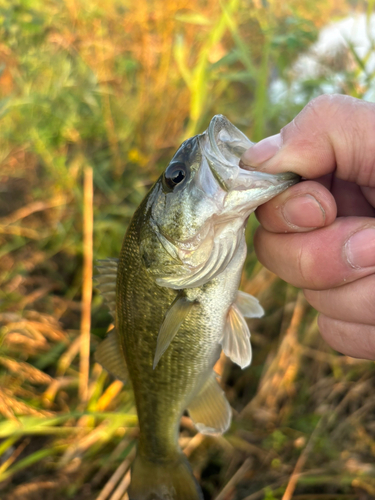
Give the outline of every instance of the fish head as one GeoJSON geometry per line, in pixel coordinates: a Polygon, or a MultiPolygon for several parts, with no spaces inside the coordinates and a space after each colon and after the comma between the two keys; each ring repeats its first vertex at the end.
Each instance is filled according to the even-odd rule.
{"type": "Polygon", "coordinates": [[[292,173],[271,174],[242,168],[239,163],[242,153],[254,144],[238,129],[222,115],[215,115],[206,131],[185,141],[177,151],[169,164],[148,195],[146,205],[147,220],[141,235],[141,255],[148,271],[153,275],[159,285],[177,289],[191,288],[203,285],[219,274],[228,266],[244,238],[244,231],[248,217],[260,204],[264,203],[297,182],[299,177],[292,173]]]}

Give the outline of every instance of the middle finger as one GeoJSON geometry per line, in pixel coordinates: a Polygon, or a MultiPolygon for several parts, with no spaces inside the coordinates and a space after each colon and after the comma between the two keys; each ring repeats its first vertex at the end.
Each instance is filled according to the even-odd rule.
{"type": "Polygon", "coordinates": [[[283,279],[297,287],[318,290],[333,288],[359,279],[375,272],[375,222],[373,218],[361,217],[337,218],[331,225],[310,232],[283,234],[269,232],[262,227],[257,228],[254,239],[254,245],[259,261],[283,279]]]}

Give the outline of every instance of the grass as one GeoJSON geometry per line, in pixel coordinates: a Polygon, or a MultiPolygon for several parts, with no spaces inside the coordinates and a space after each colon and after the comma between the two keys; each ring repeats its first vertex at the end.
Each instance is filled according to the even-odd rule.
{"type": "MultiPolygon", "coordinates": [[[[313,79],[299,79],[299,102],[294,99],[293,61],[316,40],[320,27],[347,14],[350,5],[344,2],[297,0],[243,3],[237,0],[139,2],[64,0],[0,0],[0,134],[1,140],[0,197],[0,496],[6,500],[69,499],[125,500],[138,429],[131,387],[110,377],[93,359],[93,353],[112,320],[100,296],[94,290],[90,318],[88,286],[91,258],[116,257],[132,213],[183,139],[204,129],[214,113],[223,113],[255,141],[278,131],[314,96],[333,83],[338,91],[361,98],[374,88],[374,77],[365,66],[373,48],[363,56],[350,43],[338,67],[322,60],[322,72],[313,79]],[[277,75],[287,88],[284,99],[274,103],[267,88],[277,75]]],[[[221,359],[222,382],[236,415],[230,432],[219,438],[197,435],[188,417],[182,418],[180,440],[208,499],[369,499],[375,497],[374,468],[375,438],[373,393],[375,377],[374,364],[337,355],[322,342],[317,329],[315,315],[300,293],[260,266],[250,248],[256,224],[255,217],[248,227],[249,254],[241,288],[257,296],[268,313],[264,319],[251,321],[254,358],[252,366],[244,371],[221,359]]],[[[373,2],[367,3],[367,16],[372,12],[373,2]]]]}

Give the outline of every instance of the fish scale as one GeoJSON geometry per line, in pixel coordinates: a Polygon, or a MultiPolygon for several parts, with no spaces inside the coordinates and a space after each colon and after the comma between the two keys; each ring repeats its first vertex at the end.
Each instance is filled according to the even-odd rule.
{"type": "Polygon", "coordinates": [[[177,444],[179,419],[194,391],[198,379],[202,377],[202,372],[211,369],[218,357],[218,330],[215,322],[205,319],[199,310],[188,316],[167,352],[163,356],[155,370],[152,367],[158,334],[164,315],[177,295],[176,291],[156,285],[141,265],[140,258],[136,251],[140,247],[137,241],[138,219],[136,215],[128,233],[129,246],[125,243],[120,258],[117,285],[117,329],[123,333],[120,338],[124,348],[128,369],[132,374],[132,378],[142,438],[139,449],[147,448],[147,455],[163,456],[165,448],[173,450],[173,456],[178,452],[177,444]],[[159,438],[161,450],[155,444],[155,434],[159,438]],[[201,330],[206,332],[204,340],[200,334],[201,330]],[[147,443],[153,443],[150,451],[147,443]],[[189,364],[193,357],[194,365],[189,364]],[[157,296],[157,303],[152,299],[157,296]]]}
{"type": "Polygon", "coordinates": [[[232,411],[218,383],[213,368],[223,348],[226,355],[243,368],[251,363],[250,332],[244,317],[259,317],[264,313],[256,298],[238,291],[246,250],[244,230],[249,216],[258,206],[298,181],[298,176],[289,173],[274,175],[244,170],[238,166],[239,157],[252,143],[223,116],[218,115],[211,121],[208,131],[192,138],[183,143],[164,172],[135,212],[125,236],[118,264],[113,259],[100,267],[99,286],[112,310],[115,301],[115,328],[97,349],[97,361],[120,379],[126,377],[125,363],[133,386],[140,430],[138,452],[132,468],[132,479],[129,491],[130,500],[203,500],[202,493],[178,444],[179,423],[186,408],[197,429],[205,434],[221,434],[230,426],[232,411]],[[109,279],[117,269],[116,287],[109,279]]]}

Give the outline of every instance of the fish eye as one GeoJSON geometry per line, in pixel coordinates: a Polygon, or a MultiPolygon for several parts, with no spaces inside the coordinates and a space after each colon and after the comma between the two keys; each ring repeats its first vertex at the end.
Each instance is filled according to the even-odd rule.
{"type": "Polygon", "coordinates": [[[165,184],[169,187],[167,188],[173,189],[184,181],[187,176],[187,169],[186,165],[182,162],[174,162],[169,165],[164,174],[164,178],[165,184]]]}

